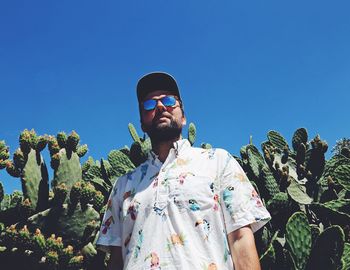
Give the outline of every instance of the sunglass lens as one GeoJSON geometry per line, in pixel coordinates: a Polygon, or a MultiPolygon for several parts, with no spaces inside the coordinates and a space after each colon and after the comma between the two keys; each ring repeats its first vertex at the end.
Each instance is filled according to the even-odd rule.
{"type": "Polygon", "coordinates": [[[144,109],[148,111],[149,110],[153,110],[156,106],[157,101],[152,99],[148,100],[147,100],[143,102],[143,105],[144,109]]]}
{"type": "Polygon", "coordinates": [[[162,102],[164,106],[174,106],[176,103],[176,99],[172,96],[166,96],[160,100],[162,101],[162,102]]]}

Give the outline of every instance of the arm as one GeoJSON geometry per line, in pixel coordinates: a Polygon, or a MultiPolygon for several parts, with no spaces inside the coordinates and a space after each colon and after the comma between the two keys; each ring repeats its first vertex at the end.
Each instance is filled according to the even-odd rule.
{"type": "Polygon", "coordinates": [[[243,227],[232,232],[228,234],[228,241],[231,252],[232,259],[236,270],[261,270],[258,256],[255,244],[254,237],[253,233],[249,225],[244,227],[243,227]]]}
{"type": "Polygon", "coordinates": [[[122,249],[121,247],[115,246],[111,246],[110,249],[111,254],[110,257],[108,264],[107,270],[122,270],[123,268],[122,249]]]}

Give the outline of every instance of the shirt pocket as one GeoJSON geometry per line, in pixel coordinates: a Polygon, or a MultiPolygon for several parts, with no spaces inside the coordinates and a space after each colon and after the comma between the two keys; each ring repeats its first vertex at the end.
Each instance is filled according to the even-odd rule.
{"type": "Polygon", "coordinates": [[[208,210],[213,208],[218,209],[218,204],[217,206],[218,199],[218,195],[215,194],[214,180],[206,176],[196,174],[198,175],[188,175],[183,182],[180,180],[177,187],[180,194],[181,194],[180,198],[181,198],[183,204],[186,206],[187,210],[194,212],[208,210]]]}

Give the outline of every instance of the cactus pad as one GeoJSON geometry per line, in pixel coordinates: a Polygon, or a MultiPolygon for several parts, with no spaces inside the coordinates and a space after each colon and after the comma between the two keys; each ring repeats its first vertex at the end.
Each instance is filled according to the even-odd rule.
{"type": "Polygon", "coordinates": [[[279,148],[277,149],[283,150],[286,146],[288,149],[288,144],[282,135],[276,131],[269,131],[267,135],[269,141],[273,146],[279,148]]]}
{"type": "Polygon", "coordinates": [[[299,145],[303,143],[305,145],[307,144],[308,136],[307,130],[304,128],[300,128],[295,131],[293,136],[292,139],[292,144],[294,151],[297,151],[299,147],[299,145]]]}
{"type": "Polygon", "coordinates": [[[192,123],[189,124],[188,133],[188,139],[191,145],[195,145],[194,144],[196,137],[196,128],[194,124],[192,123]]]}
{"type": "Polygon", "coordinates": [[[338,182],[340,184],[347,190],[350,191],[350,165],[339,165],[334,172],[334,177],[338,182]]]}
{"type": "Polygon", "coordinates": [[[300,204],[308,204],[312,203],[313,199],[307,195],[305,186],[302,185],[297,182],[294,178],[290,177],[291,181],[290,185],[287,187],[287,191],[291,198],[296,202],[300,204]]]}
{"type": "Polygon", "coordinates": [[[307,218],[305,214],[301,212],[296,212],[290,217],[286,226],[286,242],[296,265],[297,269],[304,269],[310,254],[312,241],[311,236],[311,229],[308,222],[307,218]]]}
{"type": "Polygon", "coordinates": [[[344,233],[341,227],[335,225],[328,228],[320,234],[315,243],[311,253],[307,268],[308,270],[319,269],[327,269],[332,270],[332,269],[336,270],[340,264],[341,257],[343,253],[344,245],[344,233]]]}

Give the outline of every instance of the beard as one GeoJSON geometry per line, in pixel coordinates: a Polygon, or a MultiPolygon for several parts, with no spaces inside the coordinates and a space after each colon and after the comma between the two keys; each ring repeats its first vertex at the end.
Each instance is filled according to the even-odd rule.
{"type": "Polygon", "coordinates": [[[179,138],[181,134],[182,130],[182,124],[177,122],[173,119],[171,119],[169,124],[165,125],[159,124],[156,120],[152,122],[151,126],[147,128],[147,131],[146,131],[152,142],[160,142],[173,140],[179,138]]]}

